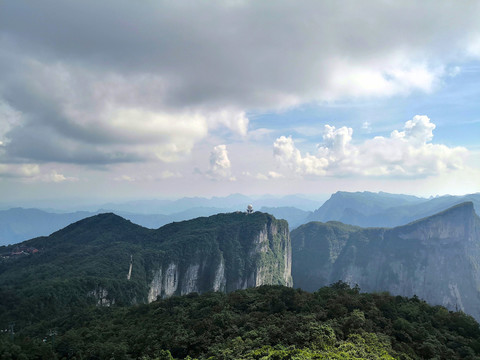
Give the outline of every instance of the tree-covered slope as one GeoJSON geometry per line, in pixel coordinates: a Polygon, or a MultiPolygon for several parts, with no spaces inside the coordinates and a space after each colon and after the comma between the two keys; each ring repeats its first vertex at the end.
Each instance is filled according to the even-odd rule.
{"type": "Polygon", "coordinates": [[[474,211],[472,202],[458,205],[433,216],[422,219],[407,225],[391,229],[379,228],[357,228],[349,226],[329,223],[313,223],[302,226],[292,232],[293,264],[294,285],[308,289],[311,283],[321,286],[340,280],[353,284],[357,284],[365,291],[388,291],[395,295],[410,296],[417,295],[430,303],[443,305],[451,309],[460,309],[480,319],[480,220],[474,211]],[[328,255],[334,247],[342,249],[336,257],[328,255]]]}
{"type": "Polygon", "coordinates": [[[27,354],[24,358],[51,359],[57,358],[96,359],[225,359],[273,360],[292,359],[449,359],[478,359],[480,355],[480,331],[478,323],[472,318],[462,313],[453,313],[440,306],[433,307],[416,298],[393,297],[385,293],[372,294],[360,293],[357,288],[352,289],[342,282],[310,293],[281,286],[266,286],[224,294],[220,293],[193,294],[165,299],[146,305],[104,308],[90,307],[71,315],[49,321],[47,325],[56,331],[56,337],[46,335],[46,343],[39,342],[36,337],[20,331],[13,342],[5,335],[0,335],[0,356],[7,351],[27,354]],[[37,357],[27,356],[32,353],[41,354],[37,357]]]}
{"type": "Polygon", "coordinates": [[[102,214],[79,221],[47,237],[36,238],[14,246],[0,248],[0,328],[14,320],[20,327],[61,314],[67,314],[89,304],[106,305],[127,305],[152,301],[159,297],[214,290],[227,291],[264,284],[278,284],[291,285],[291,249],[287,223],[270,215],[258,212],[248,215],[241,213],[222,214],[167,225],[157,230],[146,229],[113,214],[102,214]]]}

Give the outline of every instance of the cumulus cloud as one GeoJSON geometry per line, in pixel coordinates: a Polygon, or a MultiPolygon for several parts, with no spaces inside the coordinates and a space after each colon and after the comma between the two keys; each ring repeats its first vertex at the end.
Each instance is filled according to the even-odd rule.
{"type": "Polygon", "coordinates": [[[293,139],[289,137],[282,136],[276,140],[274,144],[274,156],[283,166],[288,168],[292,172],[297,175],[325,175],[326,173],[325,169],[328,165],[328,160],[324,158],[314,156],[308,153],[304,156],[301,155],[300,151],[295,147],[293,139]]]}
{"type": "Polygon", "coordinates": [[[49,182],[58,183],[69,181],[78,181],[78,178],[74,177],[68,177],[63,174],[58,173],[56,170],[53,170],[49,173],[45,174],[38,177],[38,180],[45,182],[49,182]]]}
{"type": "Polygon", "coordinates": [[[48,182],[59,183],[69,181],[76,181],[79,179],[75,177],[64,176],[66,175],[59,173],[55,170],[46,171],[42,170],[38,164],[0,164],[0,178],[12,178],[17,179],[28,182],[48,182]]]}
{"type": "Polygon", "coordinates": [[[210,165],[209,170],[207,174],[214,179],[225,179],[236,180],[231,175],[231,163],[228,157],[228,153],[226,145],[222,144],[223,145],[218,145],[214,147],[210,155],[210,165]]]}
{"type": "MultiPolygon", "coordinates": [[[[477,19],[480,8],[479,2],[448,3],[404,1],[398,3],[379,1],[339,3],[335,2],[301,1],[296,3],[244,1],[232,7],[231,2],[163,1],[138,4],[125,0],[67,2],[59,0],[28,2],[28,13],[23,0],[3,1],[0,16],[0,102],[8,111],[10,120],[0,114],[0,138],[7,160],[17,162],[63,162],[83,164],[105,164],[146,161],[154,158],[163,161],[177,161],[189,155],[195,145],[213,131],[224,129],[239,137],[248,135],[249,111],[270,109],[277,110],[313,101],[333,101],[347,97],[390,96],[418,91],[431,92],[453,63],[480,56],[480,23],[477,19]]],[[[303,167],[320,173],[325,166],[306,156],[303,167]]]]}
{"type": "Polygon", "coordinates": [[[317,153],[313,155],[307,153],[303,155],[295,145],[292,138],[283,136],[277,138],[273,146],[274,155],[280,165],[296,176],[347,176],[351,175],[372,176],[388,176],[425,177],[463,168],[468,151],[462,147],[448,147],[444,145],[431,143],[435,126],[426,115],[417,115],[405,123],[403,131],[394,130],[389,137],[378,136],[357,145],[352,144],[353,128],[342,127],[338,129],[325,124],[322,144],[318,146],[317,153]]]}
{"type": "Polygon", "coordinates": [[[274,171],[269,171],[265,173],[258,172],[256,175],[251,173],[247,171],[241,173],[243,175],[250,178],[254,178],[258,180],[268,180],[284,178],[285,177],[284,175],[274,171]]]}

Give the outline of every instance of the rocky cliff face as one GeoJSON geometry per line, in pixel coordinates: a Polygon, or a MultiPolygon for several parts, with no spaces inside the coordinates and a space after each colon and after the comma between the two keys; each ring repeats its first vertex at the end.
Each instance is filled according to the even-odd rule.
{"type": "MultiPolygon", "coordinates": [[[[268,284],[279,284],[292,286],[291,267],[291,244],[288,229],[288,224],[284,221],[277,220],[270,215],[259,213],[249,214],[228,214],[233,222],[224,222],[212,232],[208,232],[198,237],[198,243],[185,232],[190,244],[186,244],[182,241],[174,251],[163,253],[156,259],[158,263],[151,271],[151,278],[149,285],[148,302],[154,301],[159,297],[166,297],[194,292],[219,291],[230,291],[268,284]],[[210,247],[210,251],[204,250],[210,247]]],[[[216,216],[225,220],[226,214],[216,216]]],[[[189,222],[185,222],[184,227],[189,228],[189,222]]],[[[175,231],[173,237],[180,235],[175,231]]]]}
{"type": "MultiPolygon", "coordinates": [[[[438,214],[401,227],[390,229],[351,229],[337,258],[333,260],[329,268],[324,261],[320,262],[309,270],[298,271],[294,267],[295,285],[302,282],[302,277],[314,277],[315,271],[323,270],[325,285],[339,280],[358,285],[365,292],[388,291],[394,295],[411,296],[416,295],[430,303],[442,305],[452,310],[462,310],[480,320],[480,220],[475,214],[472,203],[463,203],[438,214]]],[[[293,264],[302,262],[301,254],[296,250],[301,244],[300,237],[292,234],[294,253],[293,264]]],[[[318,247],[319,242],[309,244],[312,252],[318,247]]]]}

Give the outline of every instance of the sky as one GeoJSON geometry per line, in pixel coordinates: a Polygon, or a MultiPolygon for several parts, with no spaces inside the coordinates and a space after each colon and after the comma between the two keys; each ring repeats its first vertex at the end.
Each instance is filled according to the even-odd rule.
{"type": "Polygon", "coordinates": [[[429,196],[480,192],[480,1],[246,1],[240,0],[208,1],[44,0],[40,1],[0,0],[0,198],[11,203],[36,199],[103,199],[166,198],[188,196],[223,196],[234,193],[252,194],[328,194],[337,191],[381,191],[429,196]]]}

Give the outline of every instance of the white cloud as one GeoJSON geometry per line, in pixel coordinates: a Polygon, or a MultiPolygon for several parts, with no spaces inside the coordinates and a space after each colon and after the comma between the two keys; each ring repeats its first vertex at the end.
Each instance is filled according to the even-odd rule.
{"type": "Polygon", "coordinates": [[[26,182],[48,182],[59,183],[67,181],[76,181],[79,179],[75,177],[68,177],[63,174],[59,173],[55,170],[46,171],[41,169],[41,167],[37,164],[0,164],[0,178],[14,178],[19,179],[26,182]]]}
{"type": "Polygon", "coordinates": [[[274,171],[270,171],[267,173],[260,173],[260,172],[255,175],[250,174],[249,172],[244,172],[243,175],[250,177],[252,177],[259,180],[268,180],[284,178],[285,177],[284,175],[274,171]]]}
{"type": "Polygon", "coordinates": [[[211,130],[222,128],[241,136],[247,135],[249,121],[244,112],[234,108],[211,109],[200,107],[170,107],[165,104],[164,86],[161,78],[155,75],[98,73],[77,66],[59,63],[51,64],[31,60],[23,62],[22,75],[14,79],[6,73],[5,89],[10,85],[23,95],[10,104],[2,101],[2,86],[0,86],[0,140],[4,139],[6,155],[12,159],[54,162],[93,163],[137,162],[155,158],[166,162],[177,161],[189,155],[194,145],[206,137],[211,130]]]}
{"type": "Polygon", "coordinates": [[[133,182],[137,180],[135,178],[128,175],[122,175],[117,177],[116,178],[115,176],[114,181],[117,181],[122,182],[120,181],[133,182]]]}
{"type": "Polygon", "coordinates": [[[236,180],[231,174],[231,163],[228,157],[228,151],[226,145],[222,144],[214,147],[210,155],[210,165],[209,169],[207,173],[212,179],[223,179],[236,180]]]}
{"type": "Polygon", "coordinates": [[[179,178],[183,177],[181,173],[177,172],[174,172],[167,170],[163,171],[162,172],[160,175],[160,178],[163,179],[175,178],[179,178]]]}
{"type": "Polygon", "coordinates": [[[68,177],[62,174],[61,174],[54,170],[53,169],[50,173],[43,175],[42,175],[37,178],[41,181],[48,182],[59,183],[67,181],[78,181],[78,178],[74,177],[68,177]]]}
{"type": "MultiPolygon", "coordinates": [[[[97,169],[109,170],[109,179],[135,173],[135,181],[170,179],[189,173],[207,159],[213,144],[230,143],[228,155],[226,147],[213,150],[211,167],[202,173],[215,179],[234,179],[229,154],[238,172],[247,168],[254,176],[275,179],[286,173],[274,170],[270,153],[241,158],[243,154],[255,152],[247,145],[271,143],[278,135],[277,130],[289,121],[285,117],[276,123],[276,112],[295,105],[361,102],[364,98],[384,97],[434,91],[446,77],[456,75],[465,62],[480,58],[480,3],[472,1],[462,2],[375,1],[342,3],[317,1],[281,2],[235,1],[235,7],[220,1],[147,2],[139,6],[128,0],[31,2],[27,13],[19,0],[8,2],[0,13],[0,157],[3,175],[34,178],[49,174],[51,181],[67,181],[62,169],[56,174],[21,167],[28,163],[45,166],[86,165],[85,174],[102,177],[97,169]],[[252,114],[274,113],[257,124],[252,114]],[[158,162],[179,162],[168,165],[171,172],[158,167],[158,162]],[[123,25],[135,22],[135,29],[123,25]]],[[[424,176],[463,167],[466,150],[431,143],[434,126],[428,121],[411,119],[411,124],[387,137],[375,138],[360,144],[354,142],[352,129],[345,127],[324,127],[322,145],[306,154],[298,149],[301,139],[280,136],[274,144],[275,158],[295,176],[381,175],[424,176]]],[[[305,126],[297,131],[315,137],[315,129],[305,126]]],[[[294,129],[299,126],[293,121],[287,125],[294,129]]],[[[206,182],[214,189],[216,183],[206,182]]]]}
{"type": "Polygon", "coordinates": [[[328,160],[312,155],[308,153],[304,156],[302,156],[299,150],[295,146],[292,138],[289,137],[282,136],[276,140],[274,144],[274,156],[280,163],[296,175],[325,175],[326,173],[325,169],[328,165],[328,160]]]}
{"type": "Polygon", "coordinates": [[[324,102],[354,97],[382,97],[419,91],[432,92],[443,77],[456,73],[457,63],[480,57],[479,2],[464,2],[458,4],[405,1],[398,3],[375,1],[345,5],[340,3],[305,1],[292,6],[287,2],[261,4],[255,1],[242,1],[239,7],[220,2],[199,3],[187,1],[188,7],[173,2],[149,3],[139,7],[127,1],[84,1],[71,5],[59,0],[43,4],[30,4],[30,11],[42,18],[41,22],[16,6],[5,6],[0,16],[0,138],[9,161],[99,163],[140,162],[154,156],[163,161],[177,161],[190,155],[192,148],[213,130],[224,127],[234,135],[245,137],[248,133],[248,111],[278,110],[314,101],[324,102]],[[117,25],[136,18],[136,31],[117,25]],[[2,108],[8,110],[10,121],[2,113],[2,108]],[[158,34],[169,34],[168,42],[158,34]]]}
{"type": "Polygon", "coordinates": [[[268,177],[272,179],[282,178],[285,176],[281,174],[274,171],[269,171],[268,173],[268,177]]]}
{"type": "Polygon", "coordinates": [[[368,132],[372,131],[371,130],[371,126],[370,122],[366,121],[365,120],[362,124],[362,129],[368,132]]]}
{"type": "Polygon", "coordinates": [[[317,155],[307,153],[304,157],[295,146],[292,138],[283,136],[277,139],[274,144],[274,156],[282,166],[297,176],[346,176],[350,175],[373,176],[387,176],[424,177],[444,173],[449,171],[462,169],[469,151],[462,147],[455,147],[451,148],[444,145],[431,143],[435,126],[426,115],[418,115],[406,122],[403,131],[394,130],[388,138],[380,136],[370,139],[359,145],[352,145],[353,129],[345,127],[337,129],[333,126],[325,125],[323,137],[323,144],[318,147],[317,155]]]}

